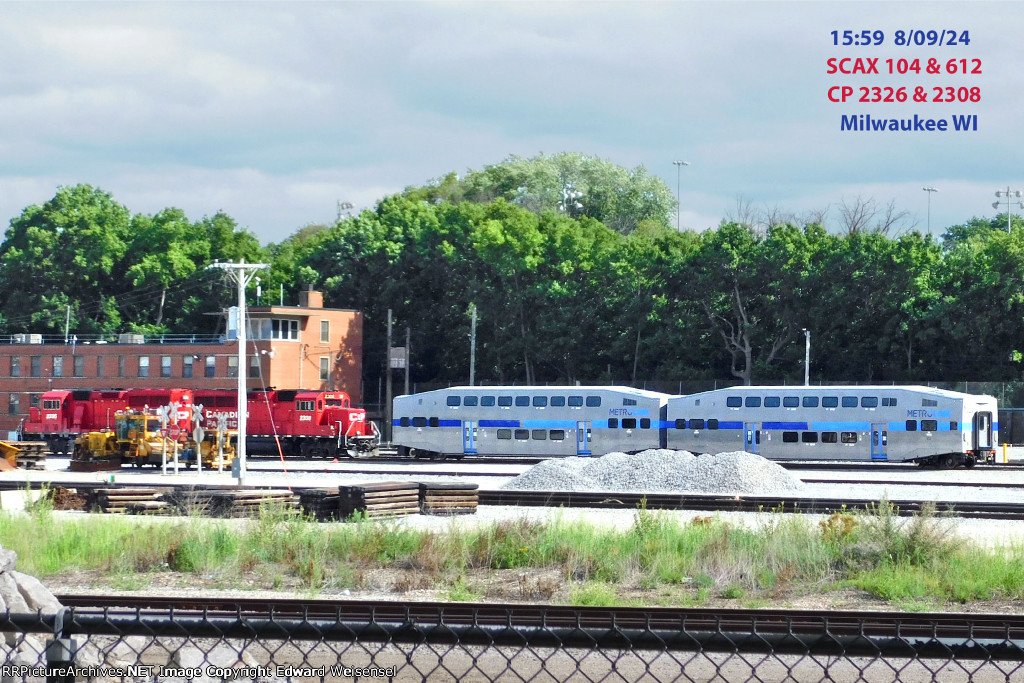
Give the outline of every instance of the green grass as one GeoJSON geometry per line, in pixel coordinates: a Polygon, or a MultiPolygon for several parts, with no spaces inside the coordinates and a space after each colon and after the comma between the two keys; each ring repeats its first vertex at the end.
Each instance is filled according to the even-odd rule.
{"type": "Polygon", "coordinates": [[[494,570],[513,572],[510,582],[529,585],[523,572],[542,570],[562,580],[547,579],[543,593],[559,593],[552,599],[583,605],[613,605],[648,594],[647,602],[701,605],[716,597],[751,604],[800,594],[854,588],[899,605],[928,606],[993,599],[1024,599],[1024,548],[981,549],[952,535],[950,521],[931,510],[908,520],[884,500],[867,514],[838,513],[818,525],[799,515],[769,514],[754,528],[737,527],[716,518],[698,518],[688,524],[671,515],[639,509],[630,528],[617,530],[564,519],[556,513],[546,523],[517,519],[466,530],[454,525],[443,531],[420,531],[396,523],[359,520],[349,524],[319,524],[268,506],[255,521],[240,524],[192,517],[178,521],[129,519],[114,516],[56,517],[44,504],[19,517],[0,512],[0,544],[19,553],[19,570],[45,577],[73,570],[94,571],[117,587],[143,589],[160,572],[197,576],[204,585],[244,585],[272,589],[296,589],[308,592],[365,586],[367,573],[380,568],[405,570],[418,587],[432,586],[453,601],[487,598],[483,572],[494,570]]]}

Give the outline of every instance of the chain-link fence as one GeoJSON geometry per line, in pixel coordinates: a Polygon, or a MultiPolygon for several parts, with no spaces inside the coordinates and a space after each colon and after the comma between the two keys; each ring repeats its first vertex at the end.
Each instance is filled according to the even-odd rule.
{"type": "Polygon", "coordinates": [[[1003,681],[1024,679],[1024,618],[974,615],[935,615],[737,610],[620,609],[446,604],[318,603],[316,607],[216,608],[74,608],[48,615],[0,614],[0,680],[5,681],[463,681],[478,682],[643,681],[1003,681]]]}

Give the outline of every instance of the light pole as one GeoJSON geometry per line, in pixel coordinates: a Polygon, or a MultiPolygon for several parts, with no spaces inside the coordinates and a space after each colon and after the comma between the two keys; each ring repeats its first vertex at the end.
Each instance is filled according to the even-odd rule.
{"type": "Polygon", "coordinates": [[[684,166],[688,166],[691,164],[687,161],[676,160],[672,162],[677,168],[677,233],[680,229],[680,207],[681,201],[680,194],[681,172],[681,168],[684,166]]]}
{"type": "Polygon", "coordinates": [[[1005,191],[999,190],[995,191],[995,197],[1000,198],[1005,197],[1006,200],[999,199],[991,205],[998,210],[1005,201],[1007,208],[1007,228],[1009,234],[1011,231],[1011,220],[1013,204],[1015,199],[1018,208],[1024,209],[1024,202],[1019,201],[1022,195],[1021,191],[1017,190],[1013,190],[1008,186],[1005,191]]]}
{"type": "Polygon", "coordinates": [[[268,264],[245,264],[244,259],[239,263],[228,263],[216,262],[208,267],[221,269],[238,284],[238,297],[239,319],[237,338],[238,344],[237,426],[238,430],[236,453],[239,464],[237,481],[239,486],[243,486],[246,473],[246,428],[247,408],[246,391],[247,365],[245,361],[246,327],[246,313],[245,288],[259,270],[269,268],[268,264]]]}
{"type": "Polygon", "coordinates": [[[930,200],[932,193],[938,192],[938,189],[933,187],[924,187],[923,190],[928,193],[928,202],[927,225],[927,230],[930,235],[930,200]]]}
{"type": "Polygon", "coordinates": [[[811,334],[809,330],[804,327],[803,332],[805,336],[805,362],[804,385],[809,387],[809,371],[810,343],[811,334]]]}

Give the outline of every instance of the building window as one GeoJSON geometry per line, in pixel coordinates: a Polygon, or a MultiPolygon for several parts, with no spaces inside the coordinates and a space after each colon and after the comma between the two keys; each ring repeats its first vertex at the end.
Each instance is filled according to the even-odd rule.
{"type": "Polygon", "coordinates": [[[275,319],[271,321],[272,338],[276,340],[298,340],[299,336],[298,324],[298,320],[279,319],[275,319]]]}
{"type": "Polygon", "coordinates": [[[330,358],[325,356],[321,356],[319,360],[319,378],[321,382],[326,382],[329,378],[329,366],[330,358]]]}
{"type": "Polygon", "coordinates": [[[183,357],[182,378],[193,378],[193,370],[194,356],[188,355],[183,357]]]}
{"type": "Polygon", "coordinates": [[[207,356],[205,360],[205,365],[204,376],[208,378],[212,378],[216,376],[216,356],[207,356]]]}
{"type": "Polygon", "coordinates": [[[41,356],[35,355],[30,357],[30,377],[41,377],[41,356]]]}
{"type": "Polygon", "coordinates": [[[261,369],[260,360],[258,355],[250,355],[249,370],[249,378],[259,378],[261,375],[261,369]]]}
{"type": "Polygon", "coordinates": [[[11,393],[9,399],[9,414],[16,415],[20,414],[20,395],[16,393],[11,393]]]}
{"type": "Polygon", "coordinates": [[[125,377],[126,371],[126,356],[120,355],[118,358],[118,377],[125,377]]]}
{"type": "Polygon", "coordinates": [[[238,378],[238,360],[237,356],[229,356],[227,359],[227,376],[230,378],[238,378]]]}
{"type": "Polygon", "coordinates": [[[143,378],[149,378],[149,362],[150,360],[148,356],[139,356],[138,377],[143,378]]]}
{"type": "Polygon", "coordinates": [[[52,359],[52,377],[63,377],[63,356],[54,356],[52,359]]]}
{"type": "Polygon", "coordinates": [[[167,378],[171,377],[171,356],[165,356],[167,355],[161,357],[161,368],[160,377],[167,378]]]}
{"type": "Polygon", "coordinates": [[[29,394],[29,402],[30,408],[39,408],[41,404],[41,394],[37,393],[29,394]]]}
{"type": "Polygon", "coordinates": [[[20,356],[12,356],[10,364],[10,377],[21,377],[20,364],[20,356]]]}
{"type": "Polygon", "coordinates": [[[327,320],[320,320],[320,342],[325,344],[329,343],[330,339],[330,322],[327,320]]]}
{"type": "Polygon", "coordinates": [[[75,356],[73,359],[73,375],[76,377],[84,377],[85,357],[83,356],[75,356]]]}
{"type": "Polygon", "coordinates": [[[103,356],[96,356],[96,377],[104,377],[104,360],[103,356]]]}

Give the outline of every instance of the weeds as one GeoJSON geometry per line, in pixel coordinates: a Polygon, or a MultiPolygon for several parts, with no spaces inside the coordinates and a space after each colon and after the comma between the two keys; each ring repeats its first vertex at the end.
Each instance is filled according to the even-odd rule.
{"type": "Polygon", "coordinates": [[[620,604],[623,587],[645,591],[648,600],[701,605],[714,598],[752,602],[804,592],[853,587],[901,604],[936,604],[998,598],[1024,600],[1024,547],[987,551],[967,544],[952,533],[952,521],[930,508],[911,518],[901,518],[892,503],[881,501],[866,513],[840,511],[818,523],[794,514],[766,513],[753,529],[728,524],[716,516],[681,522],[677,515],[638,507],[628,530],[613,530],[565,520],[556,515],[546,522],[517,519],[468,530],[454,524],[444,531],[419,531],[394,521],[325,525],[295,516],[270,505],[249,523],[191,519],[180,521],[89,517],[69,519],[51,514],[45,506],[19,517],[0,512],[0,544],[19,552],[19,569],[46,577],[70,570],[95,571],[117,585],[144,587],[160,572],[181,572],[197,585],[212,585],[245,577],[245,584],[271,588],[297,587],[308,592],[382,584],[400,591],[433,589],[454,600],[477,599],[484,590],[518,599],[610,605],[620,604]],[[479,577],[492,570],[509,572],[501,589],[486,588],[479,577]],[[379,568],[394,572],[386,579],[367,576],[379,568]]]}

